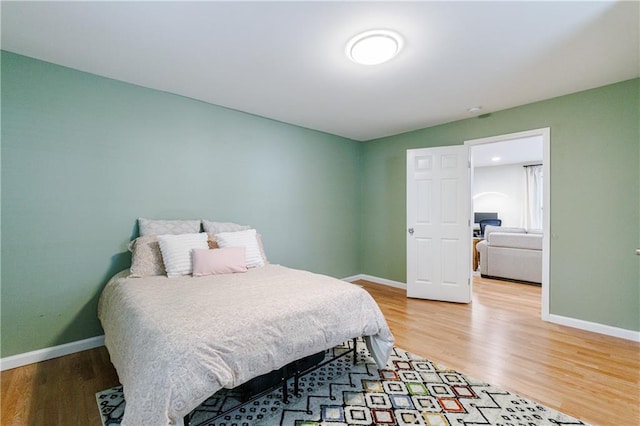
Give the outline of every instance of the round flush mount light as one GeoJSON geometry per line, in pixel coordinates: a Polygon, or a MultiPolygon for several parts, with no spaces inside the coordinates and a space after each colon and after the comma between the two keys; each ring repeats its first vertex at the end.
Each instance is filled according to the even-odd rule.
{"type": "Polygon", "coordinates": [[[360,34],[351,39],[347,45],[345,51],[347,56],[354,62],[365,65],[377,65],[388,61],[397,55],[402,47],[402,38],[395,32],[387,30],[371,30],[360,34]]]}

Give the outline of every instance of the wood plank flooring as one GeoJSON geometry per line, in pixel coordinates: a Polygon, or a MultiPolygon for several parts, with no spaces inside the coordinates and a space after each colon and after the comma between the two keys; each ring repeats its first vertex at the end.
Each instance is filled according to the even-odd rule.
{"type": "MultiPolygon", "coordinates": [[[[362,281],[358,282],[376,299],[395,336],[397,346],[483,380],[500,386],[596,425],[640,425],[640,344],[543,322],[540,318],[540,287],[476,278],[472,303],[467,305],[407,299],[403,290],[362,281]]],[[[0,425],[101,425],[94,395],[97,391],[117,385],[118,379],[105,348],[102,347],[39,363],[5,371],[0,374],[1,390],[0,425]]]]}
{"type": "Polygon", "coordinates": [[[120,384],[115,370],[111,364],[106,347],[101,347],[6,371],[0,372],[1,391],[0,424],[15,426],[49,426],[102,425],[94,393],[120,384]]]}
{"type": "Polygon", "coordinates": [[[405,290],[359,281],[375,298],[384,314],[396,339],[396,346],[449,367],[569,414],[594,425],[640,425],[640,343],[633,342],[545,322],[540,319],[541,291],[538,286],[475,277],[472,304],[454,304],[405,298],[405,290]]]}

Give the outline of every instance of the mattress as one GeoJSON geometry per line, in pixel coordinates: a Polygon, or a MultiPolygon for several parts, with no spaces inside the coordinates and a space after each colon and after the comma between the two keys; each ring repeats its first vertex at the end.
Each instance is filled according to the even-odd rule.
{"type": "Polygon", "coordinates": [[[188,276],[173,278],[162,276],[128,279],[126,270],[111,278],[99,300],[98,314],[105,332],[105,343],[123,386],[126,404],[122,425],[160,424],[182,424],[182,418],[208,397],[222,388],[233,388],[253,378],[277,369],[293,361],[333,347],[351,338],[364,336],[371,353],[380,368],[384,366],[393,347],[394,339],[377,304],[367,292],[358,286],[326,276],[276,265],[269,265],[244,273],[197,277],[188,276]]]}

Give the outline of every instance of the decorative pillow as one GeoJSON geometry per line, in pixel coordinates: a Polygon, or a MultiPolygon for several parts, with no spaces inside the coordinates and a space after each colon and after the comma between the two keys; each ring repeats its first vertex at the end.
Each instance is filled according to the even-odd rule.
{"type": "Polygon", "coordinates": [[[234,273],[241,273],[247,271],[246,258],[246,249],[243,247],[229,247],[217,249],[193,249],[193,276],[199,276],[234,273]]]}
{"type": "Polygon", "coordinates": [[[227,222],[215,222],[204,220],[202,220],[202,223],[204,231],[205,232],[213,234],[216,234],[224,232],[234,232],[246,230],[250,229],[252,227],[245,225],[240,225],[235,223],[227,222]]]}
{"type": "Polygon", "coordinates": [[[215,240],[220,248],[231,247],[246,247],[246,264],[248,268],[252,268],[264,266],[264,261],[261,254],[257,239],[256,229],[250,229],[236,232],[226,232],[215,234],[215,240]]]}
{"type": "Polygon", "coordinates": [[[215,235],[213,234],[208,234],[208,243],[209,249],[218,249],[219,247],[215,239],[215,235]]]}
{"type": "Polygon", "coordinates": [[[165,275],[166,273],[158,240],[156,236],[144,236],[133,240],[129,245],[129,249],[132,253],[132,260],[129,277],[139,277],[165,275]]]}
{"type": "Polygon", "coordinates": [[[158,235],[172,235],[192,233],[200,233],[200,220],[156,220],[141,218],[138,219],[140,237],[141,236],[158,235]]]}
{"type": "MultiPolygon", "coordinates": [[[[257,233],[256,236],[261,256],[265,265],[269,263],[265,253],[261,234],[257,233]]],[[[208,244],[210,249],[215,249],[219,248],[219,246],[216,241],[215,236],[216,235],[212,233],[208,233],[209,238],[208,240],[208,244]]]]}
{"type": "Polygon", "coordinates": [[[168,277],[174,277],[184,275],[192,274],[192,249],[208,249],[207,238],[207,233],[199,233],[197,234],[163,235],[157,236],[162,256],[162,257],[168,277]]]}

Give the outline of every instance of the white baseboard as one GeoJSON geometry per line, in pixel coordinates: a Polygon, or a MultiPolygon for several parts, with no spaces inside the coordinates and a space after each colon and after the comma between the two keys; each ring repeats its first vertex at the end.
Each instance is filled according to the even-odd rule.
{"type": "Polygon", "coordinates": [[[548,320],[550,322],[583,330],[620,338],[633,341],[640,342],[640,332],[611,326],[577,319],[553,314],[550,314],[548,320]]]}
{"type": "Polygon", "coordinates": [[[406,289],[406,283],[390,280],[369,275],[363,274],[359,274],[354,276],[345,278],[343,280],[351,282],[359,280],[364,280],[379,284],[385,285],[397,288],[406,289]]]}
{"type": "Polygon", "coordinates": [[[0,359],[0,371],[11,369],[34,363],[44,361],[66,355],[102,346],[104,345],[104,335],[78,341],[33,351],[3,358],[0,359]]]}

